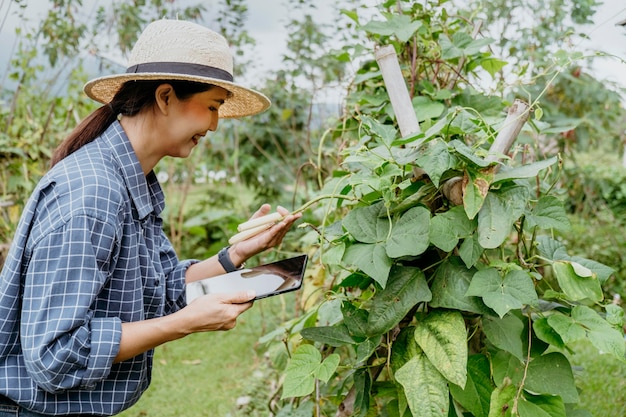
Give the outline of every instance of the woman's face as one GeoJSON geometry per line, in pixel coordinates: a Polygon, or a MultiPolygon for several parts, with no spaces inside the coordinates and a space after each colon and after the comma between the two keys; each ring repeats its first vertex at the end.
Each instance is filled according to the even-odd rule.
{"type": "Polygon", "coordinates": [[[207,91],[195,94],[184,100],[180,100],[173,93],[171,96],[169,120],[167,124],[168,135],[164,143],[164,155],[179,157],[187,157],[203,136],[209,131],[216,131],[218,124],[218,110],[228,96],[228,91],[220,87],[215,86],[207,91]]]}

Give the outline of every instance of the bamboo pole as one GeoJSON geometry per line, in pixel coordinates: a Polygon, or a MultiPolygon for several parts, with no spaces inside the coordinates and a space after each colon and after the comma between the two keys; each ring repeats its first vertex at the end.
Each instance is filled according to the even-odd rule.
{"type": "Polygon", "coordinates": [[[388,93],[396,118],[401,134],[404,137],[420,132],[420,128],[405,81],[400,68],[397,56],[393,45],[386,45],[375,50],[375,58],[381,70],[386,89],[388,93]]]}

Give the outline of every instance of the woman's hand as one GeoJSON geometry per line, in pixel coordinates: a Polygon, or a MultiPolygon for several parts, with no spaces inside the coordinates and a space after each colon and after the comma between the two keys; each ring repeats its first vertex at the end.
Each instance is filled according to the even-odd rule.
{"type": "Polygon", "coordinates": [[[248,292],[244,291],[230,294],[210,294],[199,297],[184,308],[172,314],[157,318],[133,322],[122,323],[122,333],[119,350],[114,362],[117,363],[132,358],[141,353],[167,342],[178,339],[192,333],[211,331],[228,330],[235,327],[237,318],[253,305],[254,291],[248,292]]]}
{"type": "MultiPolygon", "coordinates": [[[[293,215],[285,208],[278,206],[276,211],[285,217],[281,221],[270,227],[266,230],[250,238],[234,244],[230,247],[229,254],[231,259],[234,264],[238,266],[251,257],[263,251],[276,246],[280,244],[294,222],[303,215],[300,213],[293,215]]],[[[263,204],[251,218],[252,219],[267,215],[271,210],[270,204],[263,204]]]]}
{"type": "Polygon", "coordinates": [[[235,293],[221,293],[209,294],[196,298],[186,307],[181,312],[187,315],[189,326],[186,330],[190,333],[223,330],[229,330],[235,327],[238,316],[248,309],[252,306],[255,295],[254,291],[247,292],[243,291],[235,293]]]}

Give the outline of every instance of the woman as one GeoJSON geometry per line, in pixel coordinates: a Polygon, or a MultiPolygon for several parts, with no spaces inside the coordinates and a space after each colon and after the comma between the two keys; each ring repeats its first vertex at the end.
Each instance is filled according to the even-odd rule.
{"type": "MultiPolygon", "coordinates": [[[[165,156],[187,157],[201,138],[217,128],[219,117],[238,117],[261,112],[271,105],[265,95],[232,83],[232,56],[225,38],[201,26],[189,22],[164,20],[149,24],[133,48],[127,73],[98,78],[85,85],[86,94],[104,105],[85,119],[54,152],[51,169],[41,180],[25,208],[0,279],[0,416],[81,415],[114,415],[135,403],[149,384],[154,347],[196,332],[232,329],[238,316],[251,307],[254,293],[208,294],[186,305],[184,284],[235,270],[248,258],[280,243],[297,217],[278,207],[284,219],[261,234],[223,249],[219,254],[203,261],[179,261],[162,229],[163,194],[152,168],[165,156]]],[[[268,214],[270,205],[263,205],[253,217],[268,214]]]]}

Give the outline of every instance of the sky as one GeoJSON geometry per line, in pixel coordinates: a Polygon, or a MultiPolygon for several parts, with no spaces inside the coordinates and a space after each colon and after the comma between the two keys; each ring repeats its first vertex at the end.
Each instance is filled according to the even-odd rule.
{"type": "MultiPolygon", "coordinates": [[[[248,0],[249,11],[247,25],[248,32],[256,40],[255,57],[255,70],[245,78],[263,77],[280,64],[282,53],[285,49],[287,32],[285,26],[294,11],[287,0],[266,0],[260,1],[248,0]]],[[[589,28],[588,35],[592,38],[581,45],[586,48],[600,50],[619,57],[622,61],[614,58],[598,60],[594,66],[594,74],[599,78],[619,83],[626,88],[626,46],[626,28],[615,25],[619,22],[626,20],[626,0],[604,0],[595,17],[595,23],[589,28]]],[[[0,81],[2,80],[6,59],[12,43],[11,39],[16,24],[22,24],[6,13],[13,0],[0,0],[0,81]]],[[[320,22],[331,22],[337,19],[337,13],[334,9],[338,0],[316,0],[317,11],[314,17],[320,22]]],[[[27,0],[28,7],[33,10],[45,10],[50,0],[27,0]]],[[[83,0],[84,7],[89,7],[95,0],[83,0]]],[[[205,3],[214,6],[217,0],[212,0],[205,3]]],[[[376,3],[376,0],[365,0],[366,4],[376,3]]],[[[196,4],[198,0],[181,0],[196,4]]]]}

